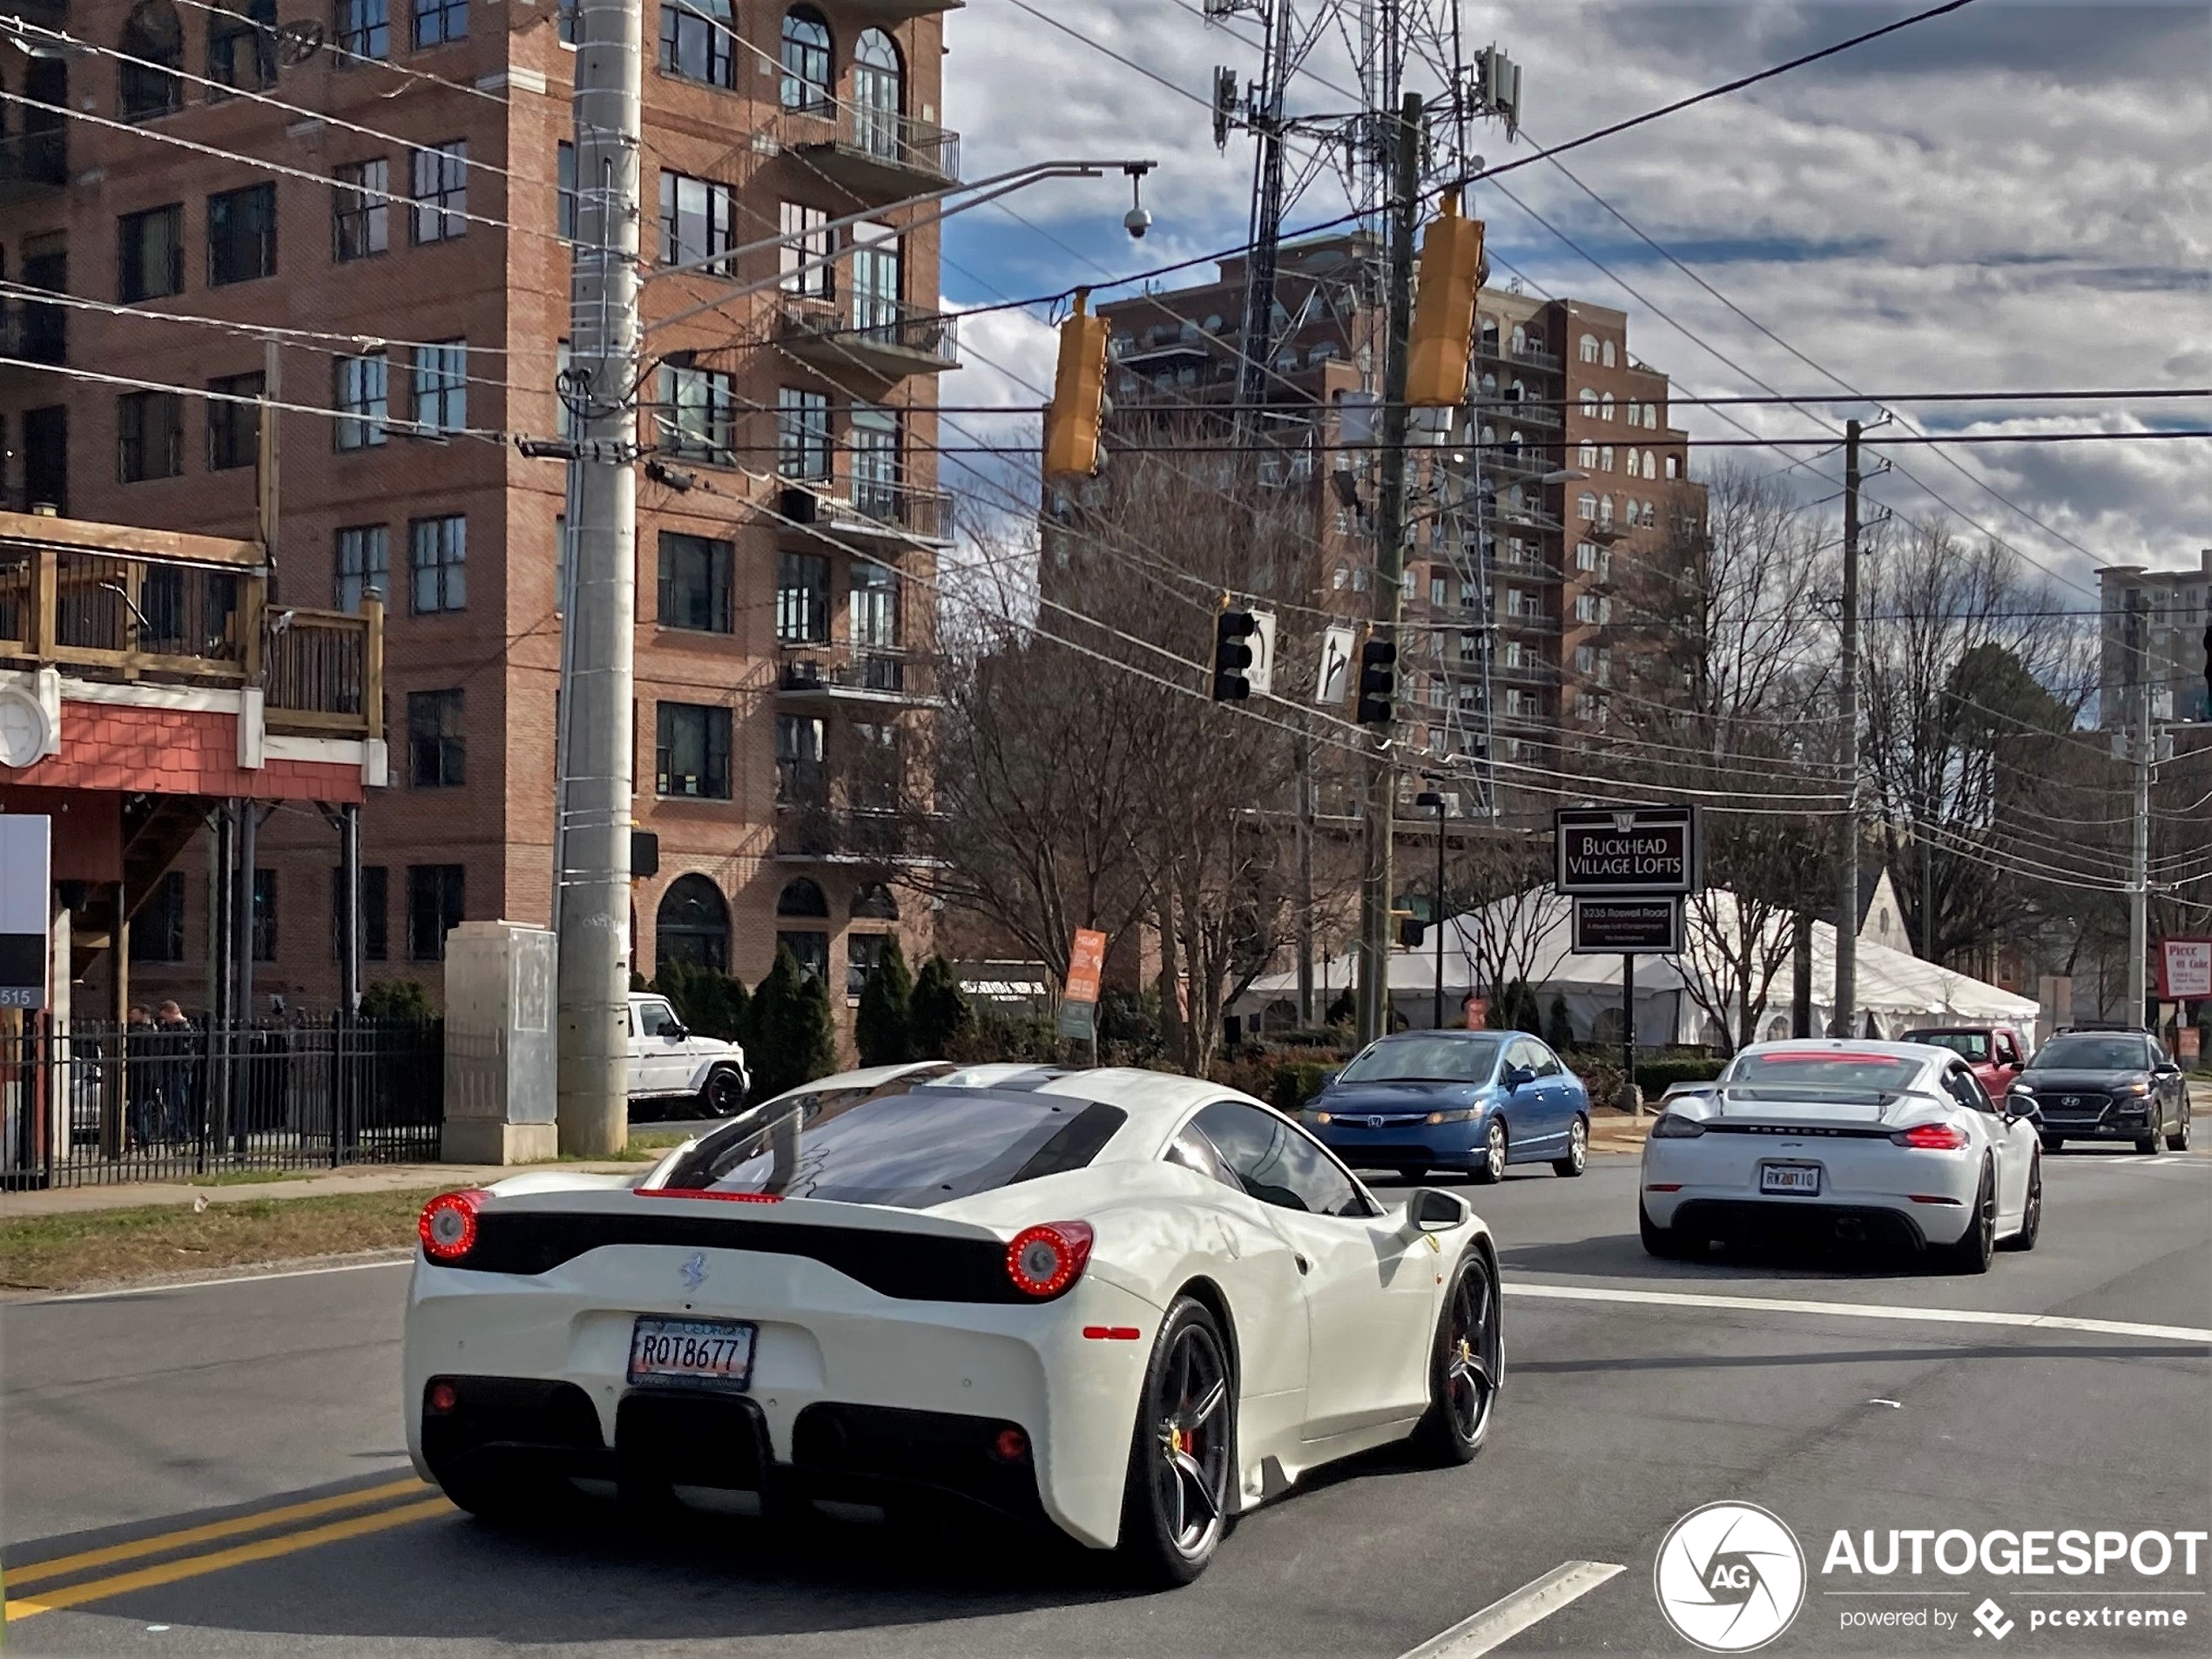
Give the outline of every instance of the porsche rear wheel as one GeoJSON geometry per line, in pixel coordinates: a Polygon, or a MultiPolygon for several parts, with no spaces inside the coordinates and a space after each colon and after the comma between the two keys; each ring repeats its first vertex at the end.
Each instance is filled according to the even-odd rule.
{"type": "Polygon", "coordinates": [[[1474,1459],[1487,1438],[1502,1376],[1502,1340],[1495,1276],[1481,1251],[1471,1248],[1462,1258],[1448,1285],[1432,1359],[1429,1408],[1411,1435],[1412,1445],[1426,1458],[1442,1465],[1463,1464],[1474,1459]]]}
{"type": "Polygon", "coordinates": [[[1970,1224],[1961,1238],[1936,1253],[1943,1266],[1952,1271],[1970,1274],[1986,1273],[1991,1266],[1995,1241],[1996,1195],[1993,1170],[1985,1163],[1970,1224]]]}
{"type": "Polygon", "coordinates": [[[2040,1233],[2043,1199],[2040,1154],[2035,1154],[2032,1162],[2028,1184],[2025,1198],[2021,1224],[2018,1231],[1999,1247],[2008,1251],[2024,1252],[2033,1249],[2040,1233]]]}
{"type": "Polygon", "coordinates": [[[1225,1530],[1236,1467],[1234,1447],[1235,1392],[1224,1337],[1211,1312],[1195,1298],[1178,1297],[1160,1329],[1141,1392],[1126,1480],[1118,1554],[1132,1576],[1148,1586],[1170,1588],[1190,1583],[1204,1571],[1225,1530]]]}

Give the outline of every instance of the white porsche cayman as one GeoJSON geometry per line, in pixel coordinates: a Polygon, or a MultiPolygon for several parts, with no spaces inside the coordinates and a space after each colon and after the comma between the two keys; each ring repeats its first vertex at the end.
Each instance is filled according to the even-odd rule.
{"type": "Polygon", "coordinates": [[[1784,1231],[1848,1243],[1889,1244],[1924,1251],[1952,1271],[1986,1272],[1994,1247],[2032,1250],[2040,1231],[2042,1205],[2040,1143],[2031,1107],[1993,1104],[1959,1055],[1931,1045],[1819,1039],[1764,1042],[1743,1049],[1708,1096],[1670,1098],[1646,1142],[1640,1179],[1640,1225],[1645,1249],[1660,1257],[1699,1253],[1711,1238],[1784,1231]]]}
{"type": "Polygon", "coordinates": [[[1465,1462],[1485,1441],[1503,1372],[1496,1260],[1488,1231],[1458,1195],[1426,1189],[1387,1209],[1298,1125],[1253,1099],[1204,1082],[1149,1072],[930,1064],[853,1072],[812,1084],[673,1153],[643,1178],[545,1173],[435,1198],[424,1211],[406,1319],[404,1407],[415,1466],[462,1507],[483,1514],[529,1513],[563,1485],[604,1480],[644,1498],[754,1491],[765,1503],[952,1494],[1121,1553],[1150,1582],[1184,1583],[1202,1571],[1231,1516],[1284,1491],[1305,1468],[1402,1438],[1440,1462],[1465,1462]]]}

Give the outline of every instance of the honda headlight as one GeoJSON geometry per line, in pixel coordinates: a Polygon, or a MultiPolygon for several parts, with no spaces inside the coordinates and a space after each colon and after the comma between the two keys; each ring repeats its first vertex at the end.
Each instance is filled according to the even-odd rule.
{"type": "Polygon", "coordinates": [[[1691,1138],[1700,1136],[1707,1131],[1703,1123],[1673,1112],[1666,1112],[1658,1116],[1650,1132],[1651,1138],[1691,1138]]]}
{"type": "Polygon", "coordinates": [[[1426,1120],[1428,1124],[1434,1125],[1469,1122],[1480,1116],[1480,1108],[1467,1108],[1437,1111],[1430,1114],[1426,1120]]]}

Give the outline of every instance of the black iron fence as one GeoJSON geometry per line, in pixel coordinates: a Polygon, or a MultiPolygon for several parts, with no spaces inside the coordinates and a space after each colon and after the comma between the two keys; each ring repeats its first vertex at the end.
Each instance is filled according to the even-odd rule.
{"type": "Polygon", "coordinates": [[[378,1022],[334,1016],[319,1022],[216,1026],[112,1025],[76,1022],[64,1033],[42,1022],[18,1034],[0,1034],[0,1186],[15,1189],[188,1178],[201,1175],[436,1160],[444,1110],[442,1022],[378,1022]]]}

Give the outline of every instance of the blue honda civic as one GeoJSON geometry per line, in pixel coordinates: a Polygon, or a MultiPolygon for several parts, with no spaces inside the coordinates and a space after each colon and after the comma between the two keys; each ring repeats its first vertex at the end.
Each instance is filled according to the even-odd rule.
{"type": "Polygon", "coordinates": [[[1405,1031],[1380,1038],[1361,1051],[1305,1105],[1305,1117],[1316,1133],[1345,1163],[1359,1168],[1394,1170],[1405,1181],[1419,1180],[1431,1168],[1464,1171],[1480,1184],[1501,1180],[1508,1164],[1547,1161],[1561,1177],[1580,1176],[1587,1164],[1589,1098],[1582,1083],[1541,1041],[1522,1033],[1447,1030],[1405,1031]]]}

